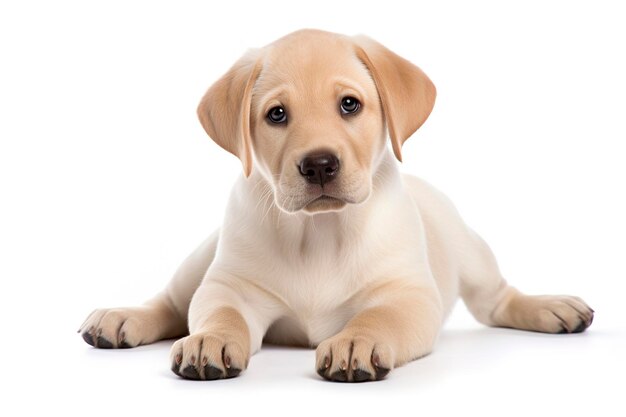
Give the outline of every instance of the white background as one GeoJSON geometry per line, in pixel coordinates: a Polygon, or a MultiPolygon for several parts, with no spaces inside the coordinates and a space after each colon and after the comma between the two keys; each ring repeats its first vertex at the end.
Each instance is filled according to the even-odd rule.
{"type": "Polygon", "coordinates": [[[275,0],[244,4],[240,2],[2,2],[0,10],[0,286],[3,415],[46,413],[77,415],[216,414],[278,410],[291,414],[377,414],[452,415],[456,413],[499,415],[625,415],[623,402],[626,340],[624,312],[626,228],[625,216],[626,16],[617,2],[475,2],[344,1],[286,2],[275,0]],[[366,33],[422,67],[438,87],[438,100],[430,120],[405,144],[403,170],[427,179],[453,199],[467,222],[490,243],[509,282],[530,293],[568,293],[583,296],[596,311],[596,321],[585,334],[557,336],[489,328],[476,324],[459,302],[432,355],[394,371],[385,382],[354,385],[331,384],[316,378],[313,351],[268,346],[252,359],[249,370],[238,379],[216,382],[191,382],[178,379],[168,370],[169,341],[133,350],[107,351],[89,348],[75,332],[92,308],[138,304],[163,287],[182,259],[219,224],[231,184],[241,171],[239,162],[210,141],[196,120],[195,109],[201,95],[247,48],[262,46],[289,32],[307,26],[350,34],[366,33]]]}

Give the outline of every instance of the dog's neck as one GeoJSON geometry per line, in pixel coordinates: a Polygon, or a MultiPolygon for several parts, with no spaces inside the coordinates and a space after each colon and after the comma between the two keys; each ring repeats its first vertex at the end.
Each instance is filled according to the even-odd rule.
{"type": "Polygon", "coordinates": [[[359,204],[349,204],[339,211],[326,212],[315,214],[310,214],[303,212],[287,213],[276,206],[270,184],[260,172],[254,170],[249,179],[243,180],[243,193],[252,193],[250,201],[256,201],[261,202],[255,212],[253,221],[258,223],[279,242],[299,242],[302,248],[324,244],[337,248],[342,246],[344,240],[355,242],[367,226],[367,222],[372,221],[372,210],[381,210],[381,201],[385,201],[384,207],[389,207],[390,202],[397,196],[401,195],[402,182],[400,173],[393,155],[387,149],[375,167],[372,179],[372,190],[367,200],[359,204]]]}

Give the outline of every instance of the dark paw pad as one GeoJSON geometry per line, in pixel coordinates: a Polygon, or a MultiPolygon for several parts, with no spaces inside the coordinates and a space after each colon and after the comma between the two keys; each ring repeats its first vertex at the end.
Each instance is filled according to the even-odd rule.
{"type": "Polygon", "coordinates": [[[355,369],[353,372],[353,380],[356,382],[362,382],[371,380],[372,375],[368,372],[364,370],[360,369],[355,369]]]}
{"type": "Polygon", "coordinates": [[[375,367],[376,375],[376,380],[380,380],[384,378],[389,374],[390,370],[391,369],[380,367],[375,367]]]}
{"type": "Polygon", "coordinates": [[[85,342],[90,345],[95,347],[95,344],[93,336],[88,332],[86,332],[82,334],[82,336],[85,342]]]}
{"type": "Polygon", "coordinates": [[[227,368],[227,377],[230,378],[236,377],[241,373],[241,369],[235,368],[227,368]]]}
{"type": "Polygon", "coordinates": [[[181,376],[184,378],[188,379],[197,380],[201,379],[199,374],[196,368],[192,365],[188,365],[188,366],[184,368],[181,372],[181,376]]]}
{"type": "Polygon", "coordinates": [[[206,365],[204,368],[204,373],[205,379],[209,380],[213,380],[220,379],[222,376],[222,371],[218,368],[210,365],[206,365]]]}
{"type": "Polygon", "coordinates": [[[97,339],[97,347],[100,348],[107,349],[111,349],[113,348],[113,344],[105,338],[101,336],[98,336],[97,339]]]}
{"type": "Polygon", "coordinates": [[[348,375],[346,370],[339,370],[330,375],[330,379],[333,381],[340,382],[346,382],[348,379],[348,375]]]}

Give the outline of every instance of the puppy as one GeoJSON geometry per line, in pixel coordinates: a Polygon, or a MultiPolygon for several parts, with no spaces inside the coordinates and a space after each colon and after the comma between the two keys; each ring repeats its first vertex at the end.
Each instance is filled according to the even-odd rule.
{"type": "Polygon", "coordinates": [[[401,146],[426,120],[434,106],[436,91],[432,82],[418,67],[366,37],[350,37],[314,30],[301,30],[245,55],[207,91],[198,108],[199,119],[207,133],[218,145],[241,159],[244,175],[235,183],[222,226],[185,260],[165,290],[140,307],[95,310],[78,330],[87,343],[97,348],[126,348],[187,335],[174,343],[171,353],[171,370],[184,379],[209,380],[234,377],[247,368],[251,354],[260,349],[262,342],[317,347],[315,369],[324,379],[347,382],[381,380],[394,368],[431,352],[443,323],[459,294],[477,320],[487,325],[550,333],[582,333],[592,322],[593,312],[581,298],[566,296],[527,296],[507,284],[499,272],[495,258],[485,242],[464,224],[449,199],[425,182],[399,172],[395,159],[401,160],[401,146]]]}

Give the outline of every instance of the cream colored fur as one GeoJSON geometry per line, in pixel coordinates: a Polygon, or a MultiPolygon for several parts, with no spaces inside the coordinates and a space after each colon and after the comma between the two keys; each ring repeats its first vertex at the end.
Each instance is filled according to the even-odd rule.
{"type": "Polygon", "coordinates": [[[508,285],[499,272],[494,256],[483,240],[464,224],[451,202],[426,182],[400,173],[393,155],[400,160],[402,143],[427,119],[435,100],[435,87],[420,69],[372,40],[310,30],[295,32],[262,49],[248,53],[207,92],[199,107],[200,120],[208,133],[218,144],[241,159],[245,174],[235,183],[221,229],[209,237],[182,265],[166,289],[142,307],[95,310],[79,329],[86,341],[97,347],[130,347],[189,334],[172,345],[171,368],[177,374],[188,379],[217,379],[235,376],[247,367],[250,355],[259,350],[263,341],[317,347],[316,371],[326,379],[341,381],[378,380],[394,368],[431,352],[445,318],[460,295],[476,319],[487,325],[553,333],[582,331],[592,323],[593,311],[579,298],[567,296],[526,296],[508,285]],[[329,198],[315,200],[321,189],[306,183],[296,167],[305,155],[321,150],[335,153],[342,163],[337,179],[323,188],[329,198]],[[346,96],[356,97],[363,104],[358,114],[347,116],[339,115],[339,101],[346,96]],[[284,126],[273,125],[266,120],[267,111],[278,104],[286,107],[289,119],[284,126]],[[386,144],[389,135],[393,154],[386,144]]]}

